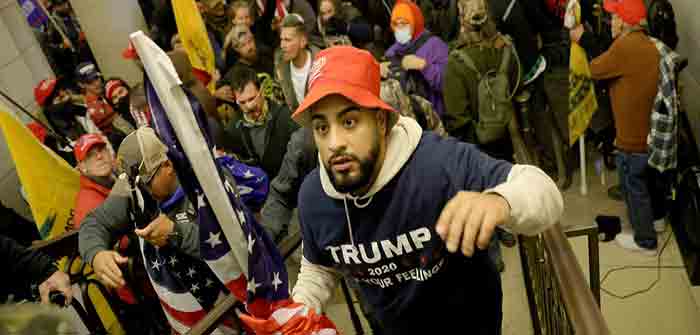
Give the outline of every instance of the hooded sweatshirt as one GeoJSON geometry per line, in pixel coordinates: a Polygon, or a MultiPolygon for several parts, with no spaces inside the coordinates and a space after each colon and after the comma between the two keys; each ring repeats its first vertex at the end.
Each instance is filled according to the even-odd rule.
{"type": "Polygon", "coordinates": [[[496,334],[500,332],[502,315],[500,278],[486,251],[478,251],[470,258],[458,253],[450,254],[434,228],[445,205],[460,191],[497,193],[507,200],[511,208],[511,217],[504,228],[520,233],[537,234],[558,220],[564,203],[556,186],[541,170],[534,167],[515,165],[488,157],[473,146],[451,138],[445,139],[431,132],[423,132],[414,120],[402,116],[389,135],[385,160],[376,179],[366,194],[358,198],[336,192],[322,164],[307,177],[300,191],[299,212],[303,236],[303,260],[297,284],[293,291],[293,300],[321,309],[330,297],[337,279],[342,275],[355,279],[387,334],[448,333],[457,326],[468,325],[470,334],[496,334]]]}

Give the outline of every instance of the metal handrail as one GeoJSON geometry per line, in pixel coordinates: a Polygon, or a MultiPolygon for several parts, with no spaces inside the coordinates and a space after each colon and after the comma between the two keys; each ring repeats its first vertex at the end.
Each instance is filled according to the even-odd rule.
{"type": "Polygon", "coordinates": [[[545,231],[543,235],[545,248],[552,266],[555,277],[561,290],[561,295],[568,315],[575,334],[605,335],[610,333],[599,307],[590,289],[586,284],[586,280],[575,255],[560,225],[556,225],[551,229],[545,231]]]}
{"type": "MultiPolygon", "coordinates": [[[[520,250],[526,289],[535,334],[548,334],[565,335],[569,334],[584,335],[606,335],[610,333],[599,307],[594,290],[599,286],[594,284],[599,280],[597,275],[591,277],[593,290],[588,285],[577,259],[560,224],[556,225],[539,235],[532,237],[520,237],[520,250]]],[[[590,262],[599,262],[596,258],[590,262]]],[[[568,235],[578,235],[574,232],[568,235]]]]}

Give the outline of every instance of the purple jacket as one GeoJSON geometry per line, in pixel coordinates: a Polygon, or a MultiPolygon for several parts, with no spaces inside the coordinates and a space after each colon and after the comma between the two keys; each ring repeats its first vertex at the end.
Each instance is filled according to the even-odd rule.
{"type": "MultiPolygon", "coordinates": [[[[432,104],[436,112],[442,117],[445,113],[445,109],[442,92],[443,74],[447,64],[449,51],[448,45],[437,36],[433,36],[426,41],[424,45],[415,52],[415,55],[426,60],[427,65],[421,72],[429,85],[430,91],[427,98],[432,104]]],[[[404,56],[406,51],[422,34],[426,34],[428,32],[425,31],[412,41],[405,45],[395,43],[386,51],[385,55],[388,59],[397,56],[404,56]]]]}

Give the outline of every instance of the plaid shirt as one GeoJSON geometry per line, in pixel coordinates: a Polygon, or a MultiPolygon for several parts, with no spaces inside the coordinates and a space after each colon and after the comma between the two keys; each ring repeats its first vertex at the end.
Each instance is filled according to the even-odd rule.
{"type": "Polygon", "coordinates": [[[649,157],[648,164],[661,172],[677,167],[678,125],[678,114],[680,103],[677,92],[676,81],[676,66],[681,56],[669,48],[659,40],[651,38],[660,53],[660,76],[658,86],[658,92],[655,98],[651,114],[650,125],[650,131],[647,140],[649,157]]]}

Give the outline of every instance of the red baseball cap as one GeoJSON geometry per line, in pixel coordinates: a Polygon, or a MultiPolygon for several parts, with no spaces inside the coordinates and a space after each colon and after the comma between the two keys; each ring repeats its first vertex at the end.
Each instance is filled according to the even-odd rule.
{"type": "Polygon", "coordinates": [[[58,80],[54,78],[48,78],[41,81],[34,89],[34,94],[36,102],[39,106],[44,107],[46,103],[47,98],[52,94],[58,82],[58,80]]]}
{"type": "Polygon", "coordinates": [[[115,79],[113,79],[106,82],[105,87],[105,96],[111,104],[111,102],[114,94],[117,88],[125,86],[121,80],[115,79]]]}
{"type": "Polygon", "coordinates": [[[107,144],[103,137],[99,134],[93,134],[86,134],[81,136],[76,143],[73,150],[77,162],[82,162],[86,158],[88,153],[93,146],[100,144],[107,144]]]}
{"type": "Polygon", "coordinates": [[[632,25],[638,25],[647,15],[647,10],[643,0],[604,0],[604,9],[608,12],[618,15],[625,23],[632,25]]]}
{"type": "Polygon", "coordinates": [[[310,114],[305,112],[322,98],[334,94],[339,94],[364,108],[373,109],[377,108],[391,112],[390,127],[398,120],[398,113],[380,98],[380,69],[379,64],[376,60],[368,51],[349,46],[335,46],[324,50],[318,53],[311,68],[308,79],[308,93],[301,104],[292,115],[293,119],[303,126],[310,126],[310,114]]]}
{"type": "Polygon", "coordinates": [[[130,41],[128,45],[122,52],[122,57],[125,59],[131,59],[133,60],[138,59],[138,55],[136,50],[134,46],[130,41]]]}

